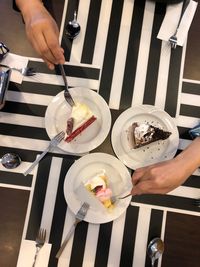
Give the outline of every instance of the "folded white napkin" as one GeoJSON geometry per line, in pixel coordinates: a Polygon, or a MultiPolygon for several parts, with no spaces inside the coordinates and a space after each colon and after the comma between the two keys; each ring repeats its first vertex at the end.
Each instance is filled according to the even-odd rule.
{"type": "MultiPolygon", "coordinates": [[[[175,33],[179,20],[181,13],[183,3],[181,1],[181,3],[169,5],[167,8],[165,16],[158,34],[156,38],[166,41],[168,41],[171,36],[175,33]]],[[[192,0],[190,0],[190,2],[185,11],[183,16],[176,36],[177,36],[177,45],[182,46],[183,46],[184,43],[187,37],[188,32],[194,16],[197,6],[198,3],[192,0]]]]}
{"type": "MultiPolygon", "coordinates": [[[[22,240],[20,251],[17,264],[17,267],[32,267],[36,250],[35,242],[30,240],[22,240]]],[[[51,244],[45,243],[44,245],[39,252],[36,262],[35,267],[47,267],[48,265],[51,248],[51,244]]]]}
{"type": "MultiPolygon", "coordinates": [[[[12,68],[12,67],[20,69],[26,67],[28,63],[28,58],[26,57],[20,56],[9,52],[6,56],[1,62],[1,64],[7,65],[12,68]]],[[[11,74],[11,76],[10,80],[16,83],[22,84],[23,76],[20,72],[13,70],[11,74]]]]}

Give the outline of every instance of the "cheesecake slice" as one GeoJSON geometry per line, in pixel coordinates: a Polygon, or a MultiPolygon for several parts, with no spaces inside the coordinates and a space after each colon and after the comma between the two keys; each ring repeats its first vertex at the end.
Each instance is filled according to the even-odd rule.
{"type": "Polygon", "coordinates": [[[148,123],[141,123],[135,122],[129,127],[128,132],[128,141],[130,145],[131,149],[134,149],[145,146],[156,141],[160,140],[164,140],[168,138],[171,134],[171,132],[167,131],[165,131],[148,123]]]}
{"type": "Polygon", "coordinates": [[[95,121],[96,119],[95,115],[92,112],[86,104],[81,103],[77,102],[72,108],[72,111],[70,117],[69,119],[68,117],[66,131],[65,141],[69,143],[70,142],[77,136],[79,135],[95,121]]]}
{"type": "Polygon", "coordinates": [[[111,200],[112,195],[112,191],[110,187],[109,186],[109,180],[107,176],[104,171],[100,171],[102,172],[97,173],[94,177],[90,178],[84,185],[87,190],[92,194],[103,204],[105,208],[109,209],[109,210],[114,207],[111,200]]]}

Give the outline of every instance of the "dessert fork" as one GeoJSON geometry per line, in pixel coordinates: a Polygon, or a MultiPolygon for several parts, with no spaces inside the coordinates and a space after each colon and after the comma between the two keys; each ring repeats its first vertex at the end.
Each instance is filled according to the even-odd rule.
{"type": "Polygon", "coordinates": [[[1,67],[10,68],[8,69],[14,70],[19,72],[24,76],[34,76],[36,74],[36,70],[34,68],[30,67],[19,68],[11,67],[8,66],[3,64],[0,64],[1,67]]]}
{"type": "Polygon", "coordinates": [[[66,245],[75,229],[76,225],[84,219],[86,215],[89,208],[89,204],[85,202],[84,202],[80,208],[75,216],[75,221],[71,227],[62,244],[59,250],[56,255],[56,258],[59,258],[61,255],[66,245]]]}
{"type": "Polygon", "coordinates": [[[30,173],[33,169],[39,162],[47,153],[48,151],[49,153],[50,149],[55,147],[61,142],[65,135],[64,131],[62,131],[59,133],[54,137],[53,138],[50,142],[49,145],[43,152],[31,165],[24,173],[25,176],[30,173]]]}
{"type": "Polygon", "coordinates": [[[64,83],[65,87],[64,93],[64,97],[65,99],[72,108],[75,104],[73,99],[68,89],[68,85],[66,76],[64,68],[62,64],[59,64],[59,66],[61,73],[64,83]]]}
{"type": "Polygon", "coordinates": [[[171,44],[171,48],[176,49],[177,43],[177,34],[180,24],[181,21],[185,11],[190,2],[190,0],[184,0],[183,3],[181,14],[179,19],[177,27],[174,33],[169,39],[169,43],[171,44]]]}
{"type": "Polygon", "coordinates": [[[35,242],[36,242],[36,252],[34,257],[34,261],[32,267],[34,267],[36,263],[37,258],[40,250],[43,246],[45,244],[46,234],[46,230],[41,228],[40,228],[37,235],[35,242]]]}
{"type": "Polygon", "coordinates": [[[111,202],[114,203],[118,200],[120,200],[121,198],[121,200],[126,198],[132,195],[130,192],[129,194],[128,194],[124,196],[111,196],[111,202]]]}

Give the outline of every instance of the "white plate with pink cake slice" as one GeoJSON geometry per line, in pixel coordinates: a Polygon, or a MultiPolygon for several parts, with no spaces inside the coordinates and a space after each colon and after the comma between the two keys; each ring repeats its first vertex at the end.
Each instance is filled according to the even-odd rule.
{"type": "Polygon", "coordinates": [[[86,155],[75,161],[73,165],[69,169],[66,175],[64,183],[64,195],[69,208],[76,214],[83,202],[87,202],[90,206],[90,207],[84,220],[91,223],[106,223],[114,220],[121,216],[126,210],[131,200],[131,196],[124,199],[120,199],[113,203],[112,207],[108,208],[104,206],[99,198],[95,196],[96,195],[85,187],[92,179],[95,184],[96,182],[96,187],[98,187],[97,179],[93,179],[94,177],[96,178],[98,174],[103,172],[107,179],[107,187],[111,190],[112,194],[110,196],[123,196],[130,192],[132,188],[131,176],[129,171],[125,165],[115,157],[109,154],[103,153],[91,153],[86,155]]]}

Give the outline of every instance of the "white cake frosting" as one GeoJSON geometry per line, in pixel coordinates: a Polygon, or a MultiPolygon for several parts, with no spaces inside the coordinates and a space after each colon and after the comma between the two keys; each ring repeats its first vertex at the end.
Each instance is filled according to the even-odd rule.
{"type": "Polygon", "coordinates": [[[145,134],[149,133],[151,130],[151,128],[149,124],[145,123],[143,123],[139,124],[137,127],[136,126],[134,131],[135,137],[135,138],[140,139],[142,139],[143,138],[145,134]]]}
{"type": "Polygon", "coordinates": [[[113,208],[113,205],[111,201],[112,191],[110,187],[108,187],[108,178],[104,170],[95,175],[87,181],[84,185],[87,189],[88,191],[92,192],[93,195],[107,208],[113,208]]]}
{"type": "Polygon", "coordinates": [[[92,112],[86,104],[82,103],[76,102],[72,109],[71,116],[69,117],[73,118],[74,122],[73,123],[73,130],[77,129],[79,127],[86,121],[90,118],[91,118],[93,114],[92,112]]]}
{"type": "Polygon", "coordinates": [[[102,177],[106,176],[105,175],[103,172],[101,173],[100,173],[96,175],[85,183],[85,186],[90,185],[91,190],[92,190],[98,186],[102,186],[102,189],[105,189],[106,188],[106,184],[104,179],[102,177]]]}

